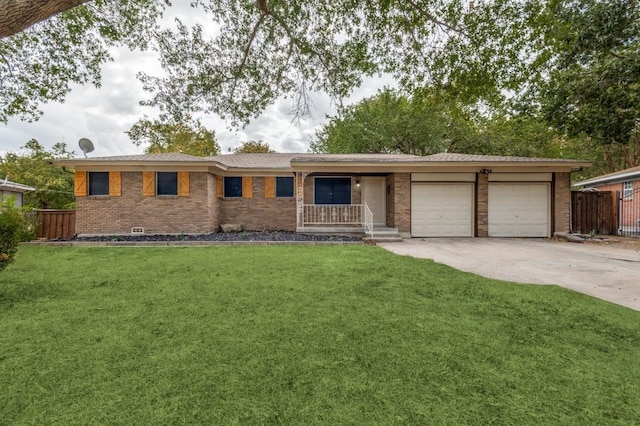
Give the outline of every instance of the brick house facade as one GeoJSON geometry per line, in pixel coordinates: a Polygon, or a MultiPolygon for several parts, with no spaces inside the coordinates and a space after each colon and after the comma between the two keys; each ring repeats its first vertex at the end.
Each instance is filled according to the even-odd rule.
{"type": "Polygon", "coordinates": [[[361,154],[339,155],[304,154],[235,154],[204,158],[178,154],[153,154],[149,155],[57,160],[58,165],[74,167],[76,175],[77,234],[86,235],[98,234],[121,235],[134,231],[152,234],[192,234],[218,232],[221,224],[235,223],[245,230],[282,230],[303,232],[314,226],[359,226],[364,223],[364,205],[373,209],[376,224],[396,229],[404,236],[443,236],[438,233],[451,232],[451,236],[485,237],[490,236],[551,236],[554,232],[569,231],[570,189],[570,172],[590,164],[569,160],[441,154],[424,157],[407,155],[361,154]]]}

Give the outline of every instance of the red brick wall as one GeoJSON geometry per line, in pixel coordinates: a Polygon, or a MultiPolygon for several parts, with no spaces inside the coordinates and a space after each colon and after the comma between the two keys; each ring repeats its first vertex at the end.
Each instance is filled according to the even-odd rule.
{"type": "Polygon", "coordinates": [[[122,196],[76,197],[76,233],[81,234],[102,234],[113,235],[130,233],[132,227],[144,227],[146,234],[208,233],[216,231],[218,227],[216,207],[218,201],[209,194],[215,194],[215,183],[210,174],[203,172],[190,172],[190,195],[186,197],[169,196],[155,197],[143,197],[142,192],[142,172],[122,172],[122,196]]]}
{"type": "Polygon", "coordinates": [[[488,183],[489,175],[484,173],[477,173],[476,200],[476,237],[488,237],[489,234],[488,229],[488,183]]]}
{"type": "Polygon", "coordinates": [[[410,173],[396,173],[390,176],[392,182],[390,190],[392,199],[392,206],[386,206],[392,212],[392,225],[390,226],[397,228],[400,233],[409,233],[411,230],[411,182],[410,173]]]}
{"type": "Polygon", "coordinates": [[[218,199],[219,205],[219,224],[237,224],[241,226],[243,230],[279,230],[296,231],[296,204],[295,197],[289,198],[265,198],[264,183],[264,177],[253,177],[253,191],[252,198],[222,198],[218,199]]]}
{"type": "Polygon", "coordinates": [[[570,214],[571,202],[571,180],[569,172],[556,172],[554,175],[553,201],[554,223],[553,232],[570,232],[570,214]]]}

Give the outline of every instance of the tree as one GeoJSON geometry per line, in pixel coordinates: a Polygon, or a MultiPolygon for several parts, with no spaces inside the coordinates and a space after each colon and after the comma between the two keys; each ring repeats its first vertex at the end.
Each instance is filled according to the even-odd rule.
{"type": "Polygon", "coordinates": [[[0,9],[4,12],[0,16],[0,38],[7,37],[23,30],[30,26],[81,4],[88,2],[90,0],[60,0],[54,1],[40,0],[20,1],[2,0],[0,3],[0,9]]]}
{"type": "Polygon", "coordinates": [[[213,156],[219,154],[220,148],[215,139],[215,132],[204,127],[199,120],[195,120],[187,116],[182,121],[166,123],[160,120],[151,120],[144,118],[138,121],[127,133],[136,146],[146,145],[145,153],[160,153],[175,152],[198,156],[213,156]]]}
{"type": "Polygon", "coordinates": [[[28,192],[24,194],[25,204],[34,208],[51,209],[62,209],[66,208],[75,201],[74,192],[74,178],[73,173],[54,165],[50,164],[51,160],[58,158],[72,158],[75,153],[67,151],[65,143],[56,143],[49,152],[33,138],[23,148],[28,150],[27,154],[6,153],[4,156],[0,156],[0,175],[16,182],[28,185],[36,188],[36,192],[28,192]]]}
{"type": "Polygon", "coordinates": [[[584,134],[603,146],[602,152],[608,165],[608,171],[640,165],[640,0],[577,0],[572,2],[558,2],[554,4],[557,18],[550,37],[557,53],[547,85],[542,88],[541,97],[542,111],[549,123],[571,136],[584,134]]]}
{"type": "Polygon", "coordinates": [[[160,107],[168,113],[203,110],[244,124],[280,96],[296,97],[299,114],[308,110],[308,93],[315,91],[327,92],[335,99],[342,99],[361,83],[363,77],[385,73],[393,74],[404,87],[410,89],[428,84],[438,85],[463,98],[501,99],[503,89],[512,89],[539,72],[540,63],[546,55],[540,35],[542,21],[548,18],[541,2],[534,0],[496,0],[474,3],[440,0],[357,1],[347,0],[292,1],[260,0],[250,2],[234,0],[200,0],[199,4],[221,30],[215,38],[206,37],[201,26],[190,28],[178,22],[177,30],[166,29],[159,33],[160,57],[168,77],[141,76],[146,88],[154,94],[146,104],[160,107]]]}
{"type": "Polygon", "coordinates": [[[257,141],[250,140],[241,144],[241,146],[234,149],[234,153],[238,154],[239,153],[276,153],[271,148],[268,143],[261,141],[263,140],[257,141]]]}
{"type": "MultiPolygon", "coordinates": [[[[445,0],[399,0],[392,2],[337,0],[301,1],[258,0],[254,3],[241,0],[200,0],[193,3],[211,18],[211,26],[221,28],[212,39],[205,35],[202,26],[189,28],[178,20],[176,29],[157,30],[158,17],[168,1],[136,0],[96,0],[74,8],[3,40],[0,49],[3,68],[0,73],[12,77],[4,82],[0,120],[5,121],[10,114],[35,120],[39,103],[63,99],[71,82],[99,84],[99,65],[109,59],[107,47],[120,43],[143,48],[148,42],[159,51],[166,78],[141,74],[144,86],[153,93],[147,104],[160,107],[165,114],[175,116],[196,111],[213,112],[236,123],[245,123],[280,96],[297,97],[298,113],[307,111],[309,92],[324,91],[339,101],[361,83],[363,77],[386,73],[394,75],[406,89],[433,83],[466,98],[500,99],[504,89],[512,89],[538,72],[539,61],[544,58],[539,22],[545,17],[543,4],[536,0],[496,0],[474,3],[445,0]]],[[[38,6],[61,4],[61,0],[33,1],[34,15],[38,6]]],[[[0,3],[0,16],[7,13],[8,2],[0,3]]]]}
{"type": "Polygon", "coordinates": [[[351,106],[340,109],[337,116],[330,119],[329,123],[316,133],[316,139],[311,145],[312,152],[343,153],[401,153],[419,155],[427,155],[450,150],[455,147],[469,145],[467,139],[472,136],[473,128],[470,111],[455,101],[432,89],[417,89],[409,98],[396,92],[386,89],[376,95],[351,106]]]}
{"type": "MultiPolygon", "coordinates": [[[[96,0],[71,8],[25,30],[0,39],[0,123],[6,123],[9,117],[14,116],[27,121],[37,120],[41,114],[39,105],[52,101],[62,101],[71,89],[72,84],[92,84],[98,88],[101,83],[101,66],[111,59],[109,48],[118,45],[143,49],[148,47],[157,28],[158,20],[169,0],[96,0]]],[[[83,2],[76,0],[36,1],[0,0],[0,30],[10,33],[23,27],[39,20],[48,15],[83,2]]]]}

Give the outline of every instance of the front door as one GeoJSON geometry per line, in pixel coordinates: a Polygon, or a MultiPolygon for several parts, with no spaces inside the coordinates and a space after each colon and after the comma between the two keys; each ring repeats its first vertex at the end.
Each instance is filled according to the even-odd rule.
{"type": "Polygon", "coordinates": [[[362,200],[367,204],[373,215],[373,221],[374,225],[386,226],[386,177],[362,177],[362,200]]]}

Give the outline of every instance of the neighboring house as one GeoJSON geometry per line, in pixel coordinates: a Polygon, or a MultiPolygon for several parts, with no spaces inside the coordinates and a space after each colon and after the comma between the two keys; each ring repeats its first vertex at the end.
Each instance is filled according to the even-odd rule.
{"type": "Polygon", "coordinates": [[[634,227],[632,228],[640,228],[640,166],[611,173],[575,183],[573,187],[594,188],[600,191],[611,191],[618,194],[619,204],[619,226],[622,228],[634,227]]]}
{"type": "Polygon", "coordinates": [[[305,232],[320,228],[337,232],[345,227],[361,227],[371,211],[374,226],[395,228],[405,237],[550,237],[555,232],[569,230],[570,194],[570,173],[592,164],[587,162],[572,160],[445,154],[427,156],[380,154],[232,154],[205,158],[179,154],[159,154],[54,160],[55,165],[74,167],[77,214],[76,230],[77,234],[177,233],[208,233],[218,231],[221,224],[237,224],[247,230],[284,230],[305,232]]]}
{"type": "Polygon", "coordinates": [[[32,187],[25,185],[9,181],[6,177],[5,179],[0,179],[0,202],[4,202],[6,200],[10,197],[14,197],[15,203],[16,206],[20,207],[24,205],[24,193],[29,192],[35,191],[36,189],[32,187]]]}

